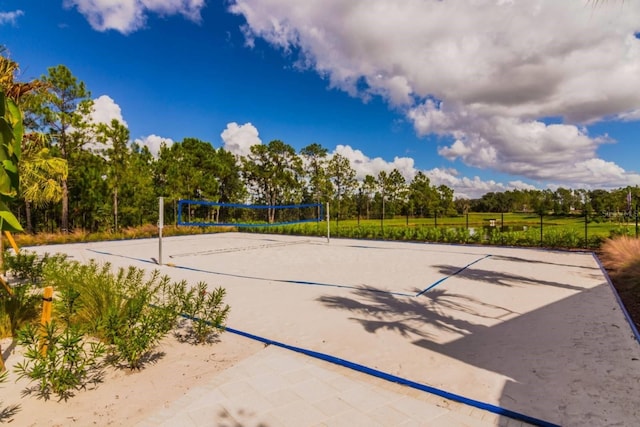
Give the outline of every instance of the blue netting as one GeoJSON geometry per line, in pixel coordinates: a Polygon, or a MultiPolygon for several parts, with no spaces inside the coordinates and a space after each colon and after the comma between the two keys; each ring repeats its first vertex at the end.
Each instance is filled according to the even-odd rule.
{"type": "Polygon", "coordinates": [[[246,227],[264,227],[322,221],[324,214],[324,209],[322,205],[317,203],[303,204],[277,205],[273,206],[267,205],[225,203],[202,200],[179,200],[178,205],[178,225],[187,226],[223,226],[246,227]]]}

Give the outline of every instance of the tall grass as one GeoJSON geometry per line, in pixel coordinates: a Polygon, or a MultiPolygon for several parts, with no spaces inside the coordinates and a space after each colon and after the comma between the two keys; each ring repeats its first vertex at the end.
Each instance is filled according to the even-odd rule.
{"type": "MultiPolygon", "coordinates": [[[[36,234],[16,233],[14,237],[19,247],[37,246],[42,245],[72,243],[91,242],[115,240],[149,238],[153,238],[158,237],[158,228],[154,225],[148,224],[144,226],[125,228],[116,233],[109,231],[92,233],[82,230],[76,230],[70,233],[40,233],[36,234]]],[[[173,236],[216,233],[219,232],[236,231],[236,227],[206,227],[184,226],[165,226],[163,229],[163,237],[173,236]]],[[[4,247],[8,247],[8,242],[5,242],[4,247]]]]}
{"type": "Polygon", "coordinates": [[[619,288],[624,291],[631,291],[636,293],[640,299],[640,239],[626,236],[619,236],[605,241],[601,248],[600,258],[603,264],[609,271],[611,276],[615,281],[619,288]]]}

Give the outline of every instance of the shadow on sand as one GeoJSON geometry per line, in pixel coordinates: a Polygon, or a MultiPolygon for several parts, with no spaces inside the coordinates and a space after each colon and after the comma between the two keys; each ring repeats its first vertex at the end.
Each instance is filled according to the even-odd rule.
{"type": "MultiPolygon", "coordinates": [[[[636,360],[640,351],[632,337],[604,276],[602,285],[587,289],[567,284],[535,280],[515,274],[469,268],[461,274],[467,280],[503,286],[539,286],[542,293],[546,287],[558,287],[577,292],[526,314],[518,314],[508,308],[485,303],[475,298],[436,288],[419,297],[403,298],[388,294],[370,292],[366,287],[353,291],[352,297],[322,296],[318,300],[331,309],[349,310],[354,315],[351,320],[360,323],[366,332],[375,333],[382,329],[398,333],[423,350],[442,354],[483,370],[495,372],[507,378],[501,391],[498,406],[536,418],[563,425],[624,425],[639,416],[633,396],[640,395],[640,361],[636,360]],[[458,338],[447,341],[437,340],[438,332],[458,334],[458,338]],[[479,323],[482,318],[498,319],[491,327],[479,323]]],[[[459,267],[440,265],[440,272],[446,275],[459,267]]],[[[482,394],[473,389],[467,397],[483,401],[482,394]]]]}

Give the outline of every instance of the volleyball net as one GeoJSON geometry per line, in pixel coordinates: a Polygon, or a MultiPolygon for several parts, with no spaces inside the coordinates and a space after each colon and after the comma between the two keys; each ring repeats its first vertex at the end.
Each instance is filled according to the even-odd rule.
{"type": "Polygon", "coordinates": [[[324,217],[324,206],[318,203],[283,205],[265,205],[226,203],[201,200],[179,200],[178,205],[178,225],[185,226],[222,226],[245,227],[264,227],[322,221],[324,217]]]}

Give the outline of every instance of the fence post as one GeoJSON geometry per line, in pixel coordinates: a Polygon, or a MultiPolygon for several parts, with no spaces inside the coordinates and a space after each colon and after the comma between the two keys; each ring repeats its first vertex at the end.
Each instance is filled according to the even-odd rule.
{"type": "Polygon", "coordinates": [[[543,215],[541,212],[540,217],[540,245],[542,248],[543,244],[543,215]]]}
{"type": "Polygon", "coordinates": [[[163,261],[162,260],[162,235],[164,223],[164,198],[159,196],[159,209],[158,232],[159,236],[158,259],[158,265],[162,265],[163,261]]]}
{"type": "Polygon", "coordinates": [[[588,241],[588,214],[586,210],[585,211],[585,220],[584,227],[585,245],[585,249],[587,249],[589,248],[588,241]]]}
{"type": "Polygon", "coordinates": [[[49,286],[44,288],[43,299],[43,304],[41,320],[41,336],[40,351],[42,355],[45,355],[47,351],[47,346],[44,342],[44,339],[47,335],[47,328],[51,321],[52,308],[53,294],[53,286],[49,286]]]}
{"type": "Polygon", "coordinates": [[[330,205],[328,201],[327,203],[327,210],[326,214],[327,228],[327,243],[330,243],[330,205]]]}

